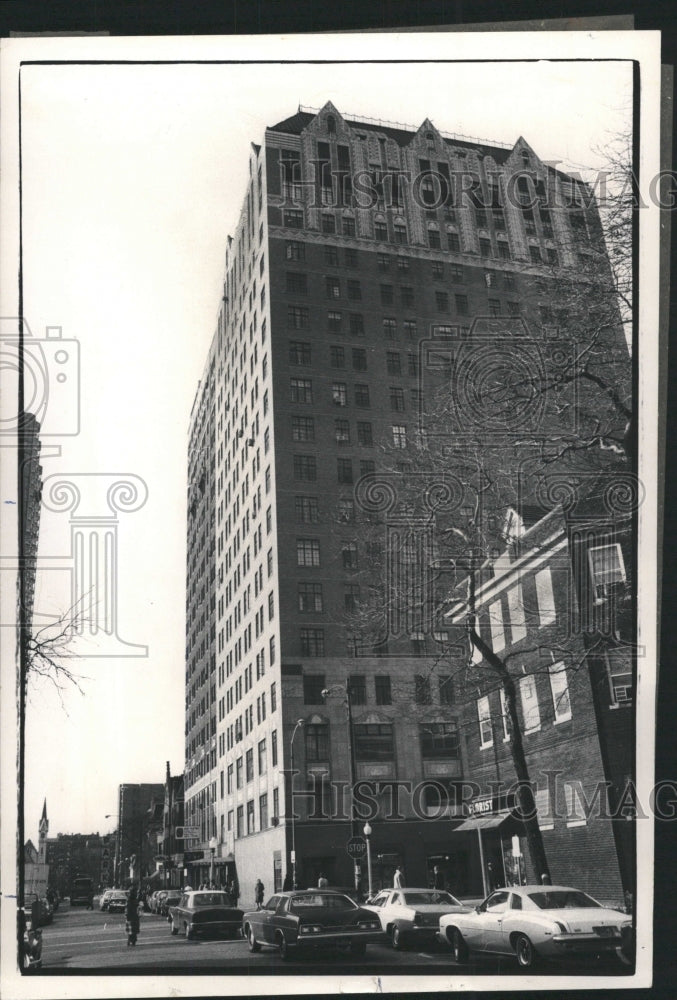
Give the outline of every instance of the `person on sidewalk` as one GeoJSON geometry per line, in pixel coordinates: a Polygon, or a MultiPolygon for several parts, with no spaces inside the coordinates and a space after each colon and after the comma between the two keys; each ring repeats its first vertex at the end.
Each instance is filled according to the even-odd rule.
{"type": "Polygon", "coordinates": [[[397,867],[394,874],[393,885],[394,888],[400,889],[404,887],[404,877],[401,868],[397,867]]]}
{"type": "Polygon", "coordinates": [[[136,945],[138,935],[140,931],[139,904],[139,900],[135,882],[131,887],[128,895],[125,912],[126,920],[127,946],[136,945]]]}
{"type": "Polygon", "coordinates": [[[255,885],[255,898],[256,906],[257,910],[261,910],[263,904],[265,891],[264,886],[259,877],[255,885]]]}
{"type": "Polygon", "coordinates": [[[436,890],[445,890],[445,881],[444,876],[440,869],[438,865],[435,865],[433,872],[433,885],[432,887],[436,890]]]}
{"type": "Polygon", "coordinates": [[[323,889],[327,888],[329,884],[327,877],[322,873],[321,873],[318,880],[318,888],[323,889]]]}

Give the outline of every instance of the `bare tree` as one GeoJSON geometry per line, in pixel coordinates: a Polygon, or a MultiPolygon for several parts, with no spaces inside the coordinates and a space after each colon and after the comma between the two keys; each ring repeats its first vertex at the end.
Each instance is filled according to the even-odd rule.
{"type": "Polygon", "coordinates": [[[86,679],[85,675],[79,674],[66,663],[75,656],[73,646],[77,635],[81,634],[87,621],[80,607],[76,604],[42,627],[29,630],[26,640],[24,683],[27,687],[31,680],[40,678],[48,680],[56,689],[63,703],[63,691],[70,686],[75,687],[81,694],[85,694],[81,682],[86,679]]]}

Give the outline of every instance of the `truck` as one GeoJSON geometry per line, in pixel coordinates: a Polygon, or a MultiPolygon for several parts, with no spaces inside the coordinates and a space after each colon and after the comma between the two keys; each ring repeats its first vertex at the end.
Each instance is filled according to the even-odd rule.
{"type": "Polygon", "coordinates": [[[93,880],[91,877],[79,876],[75,876],[71,882],[70,893],[70,905],[85,905],[88,909],[93,909],[93,899],[94,893],[93,880]]]}

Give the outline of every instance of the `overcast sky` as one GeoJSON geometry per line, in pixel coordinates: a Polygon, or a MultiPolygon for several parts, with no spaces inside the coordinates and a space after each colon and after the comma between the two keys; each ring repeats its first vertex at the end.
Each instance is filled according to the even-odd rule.
{"type": "MultiPolygon", "coordinates": [[[[162,782],[168,759],[175,774],[183,769],[186,443],[190,410],[213,331],[221,289],[226,236],[235,229],[245,188],[249,143],[262,143],[265,127],[294,114],[299,103],[318,108],[330,98],[340,111],[418,126],[427,116],[442,130],[513,143],[522,134],[541,157],[571,166],[596,166],[606,133],[627,128],[632,79],[629,61],[334,65],[24,66],[22,84],[25,316],[34,335],[42,337],[46,326],[62,326],[64,337],[78,340],[81,360],[79,436],[61,439],[62,457],[43,459],[43,473],[134,473],[148,484],[148,501],[139,512],[119,515],[119,633],[124,640],[149,646],[148,658],[74,660],[86,696],[66,690],[63,708],[55,690],[45,683],[31,687],[27,725],[26,835],[35,838],[43,797],[47,797],[51,833],[112,830],[119,782],[162,782]]],[[[70,545],[68,514],[43,513],[39,552],[64,568],[39,575],[35,609],[56,614],[69,606],[67,559],[70,545]]]]}

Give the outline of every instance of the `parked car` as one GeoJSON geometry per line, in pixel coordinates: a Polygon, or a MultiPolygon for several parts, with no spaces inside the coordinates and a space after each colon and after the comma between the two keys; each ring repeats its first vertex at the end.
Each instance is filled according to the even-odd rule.
{"type": "Polygon", "coordinates": [[[522,968],[530,968],[541,958],[561,958],[603,954],[620,950],[627,940],[631,919],[620,911],[604,907],[586,893],[574,888],[559,886],[529,885],[496,890],[474,909],[467,912],[450,914],[440,919],[439,939],[451,945],[456,962],[464,962],[470,952],[514,955],[522,968]]]}
{"type": "Polygon", "coordinates": [[[108,910],[108,904],[111,895],[115,890],[108,888],[100,895],[99,900],[99,909],[103,911],[108,910]]]}
{"type": "Polygon", "coordinates": [[[37,893],[25,892],[24,903],[26,913],[30,915],[32,926],[36,928],[52,923],[53,917],[53,909],[47,898],[39,896],[37,893]]]}
{"type": "Polygon", "coordinates": [[[364,906],[378,915],[382,929],[387,934],[394,949],[399,950],[410,944],[436,940],[440,919],[445,914],[469,911],[466,907],[448,891],[425,888],[384,889],[364,906]]]}
{"type": "Polygon", "coordinates": [[[127,892],[123,890],[112,890],[108,899],[107,905],[107,909],[109,913],[118,912],[124,912],[127,904],[127,892]]]}
{"type": "Polygon", "coordinates": [[[174,892],[170,890],[162,899],[159,908],[159,913],[163,916],[169,916],[169,908],[172,906],[177,906],[180,902],[182,893],[178,890],[174,892]]]}
{"type": "Polygon", "coordinates": [[[20,946],[20,962],[22,970],[26,973],[37,971],[42,968],[42,932],[34,924],[29,910],[20,907],[17,912],[18,916],[18,926],[20,946]]]}
{"type": "Polygon", "coordinates": [[[382,940],[383,934],[379,921],[374,913],[360,906],[345,894],[323,889],[282,892],[273,896],[261,910],[248,911],[243,915],[242,928],[251,952],[258,952],[262,944],[278,948],[282,959],[286,960],[297,950],[349,948],[351,954],[355,957],[364,955],[367,943],[382,940]]]}
{"type": "Polygon", "coordinates": [[[243,911],[232,906],[229,895],[223,891],[211,890],[200,890],[183,893],[176,905],[169,907],[167,918],[172,934],[177,934],[181,931],[187,939],[192,939],[198,935],[215,935],[238,936],[242,922],[243,911]]]}

